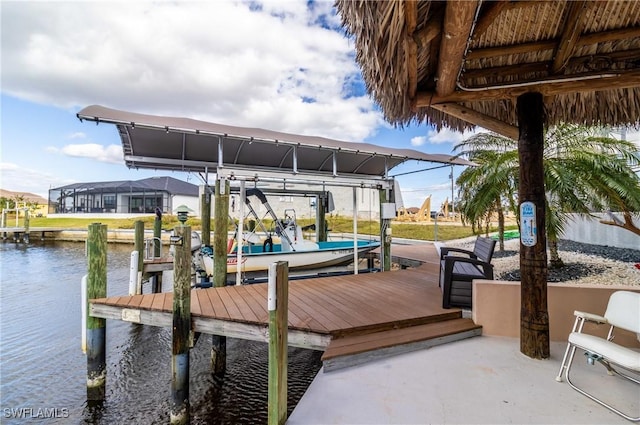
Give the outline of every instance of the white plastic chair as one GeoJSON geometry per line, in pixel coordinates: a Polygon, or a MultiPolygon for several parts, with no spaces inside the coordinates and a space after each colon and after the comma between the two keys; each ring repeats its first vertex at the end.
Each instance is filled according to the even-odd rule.
{"type": "Polygon", "coordinates": [[[577,391],[623,417],[634,422],[640,421],[640,416],[634,417],[628,415],[599,399],[573,384],[570,379],[570,371],[577,347],[584,350],[588,363],[592,365],[597,362],[606,367],[609,375],[618,375],[640,385],[640,352],[624,347],[613,342],[615,328],[620,328],[636,333],[640,337],[640,294],[628,291],[617,291],[611,295],[604,316],[577,311],[574,312],[576,318],[572,332],[569,336],[567,348],[556,380],[561,383],[563,371],[568,384],[577,391]],[[611,325],[606,339],[581,332],[586,322],[611,325]],[[612,365],[637,374],[632,376],[615,369],[612,365]]]}

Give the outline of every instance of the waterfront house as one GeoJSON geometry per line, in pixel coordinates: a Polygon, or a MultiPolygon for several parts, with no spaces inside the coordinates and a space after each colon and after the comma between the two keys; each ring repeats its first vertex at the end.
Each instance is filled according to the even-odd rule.
{"type": "Polygon", "coordinates": [[[178,205],[186,205],[199,215],[199,186],[171,177],[164,177],[152,177],[139,180],[76,183],[49,190],[49,215],[72,214],[117,214],[121,215],[154,214],[158,207],[164,214],[171,214],[178,205]]]}

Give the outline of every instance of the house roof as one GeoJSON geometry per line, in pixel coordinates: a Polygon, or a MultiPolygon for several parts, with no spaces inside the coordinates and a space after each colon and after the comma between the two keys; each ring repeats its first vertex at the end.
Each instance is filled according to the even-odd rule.
{"type": "Polygon", "coordinates": [[[407,161],[412,160],[447,164],[468,165],[473,164],[463,159],[441,154],[430,154],[408,149],[393,149],[370,144],[349,142],[314,136],[292,134],[256,128],[238,127],[183,118],[156,116],[116,110],[97,105],[84,108],[77,114],[80,119],[115,124],[121,137],[126,165],[131,168],[145,168],[203,172],[213,172],[227,168],[234,168],[253,173],[260,171],[295,173],[308,173],[316,176],[351,177],[368,176],[385,177],[388,170],[407,161]]]}
{"type": "Polygon", "coordinates": [[[535,91],[543,93],[548,125],[565,122],[589,125],[638,126],[640,111],[640,1],[480,1],[476,0],[446,1],[413,0],[403,1],[365,1],[337,0],[336,4],[344,26],[355,38],[356,55],[368,90],[382,109],[388,121],[400,127],[414,121],[432,124],[438,129],[446,127],[461,131],[478,125],[517,140],[516,97],[526,92],[535,91]]]}
{"type": "Polygon", "coordinates": [[[163,177],[152,177],[134,181],[130,180],[121,181],[89,182],[76,183],[56,188],[51,190],[71,190],[92,192],[105,191],[115,191],[121,189],[125,190],[150,191],[165,191],[173,195],[198,196],[199,192],[198,186],[172,177],[165,176],[163,177]]]}

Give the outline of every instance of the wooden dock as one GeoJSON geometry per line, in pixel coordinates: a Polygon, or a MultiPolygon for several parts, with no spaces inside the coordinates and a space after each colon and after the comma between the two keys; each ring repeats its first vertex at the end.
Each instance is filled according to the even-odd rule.
{"type": "MultiPolygon", "coordinates": [[[[356,354],[364,361],[371,358],[371,352],[384,349],[388,352],[398,352],[398,347],[413,349],[477,335],[481,329],[469,319],[463,319],[460,309],[442,309],[441,291],[438,287],[439,266],[434,246],[413,247],[412,252],[425,251],[422,255],[425,261],[420,267],[389,272],[338,276],[289,281],[289,345],[325,351],[325,367],[340,368],[341,360],[349,358],[352,364],[356,354]]],[[[192,331],[268,342],[267,284],[262,284],[192,290],[191,299],[192,331]]],[[[95,317],[121,320],[156,326],[171,326],[173,293],[159,293],[90,300],[90,314],[95,317]]]]}
{"type": "Polygon", "coordinates": [[[9,233],[13,234],[13,239],[19,239],[19,234],[32,233],[40,233],[41,240],[45,238],[45,233],[50,232],[54,233],[63,231],[68,229],[60,227],[30,227],[28,230],[24,227],[0,227],[0,235],[2,235],[3,241],[7,239],[9,233]]]}

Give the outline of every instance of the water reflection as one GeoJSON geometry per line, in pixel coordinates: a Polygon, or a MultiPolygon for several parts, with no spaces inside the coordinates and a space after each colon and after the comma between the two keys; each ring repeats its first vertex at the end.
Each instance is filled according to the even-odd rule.
{"type": "MultiPolygon", "coordinates": [[[[33,242],[29,245],[4,242],[0,245],[0,405],[4,409],[65,409],[66,417],[48,418],[47,423],[84,423],[95,424],[136,423],[147,424],[168,422],[171,374],[171,329],[139,325],[111,320],[107,320],[107,371],[106,398],[103,403],[86,402],[86,358],[80,349],[80,282],[87,269],[83,243],[33,242]]],[[[203,334],[190,353],[190,398],[192,424],[264,423],[267,419],[268,346],[264,343],[227,339],[227,371],[222,379],[214,377],[210,367],[211,337],[203,334]]],[[[289,348],[289,413],[293,409],[321,366],[320,352],[289,348]]],[[[128,293],[128,265],[131,245],[110,244],[108,256],[108,295],[119,295],[128,293]]],[[[43,423],[41,418],[13,418],[2,415],[2,424],[43,423]]]]}

